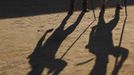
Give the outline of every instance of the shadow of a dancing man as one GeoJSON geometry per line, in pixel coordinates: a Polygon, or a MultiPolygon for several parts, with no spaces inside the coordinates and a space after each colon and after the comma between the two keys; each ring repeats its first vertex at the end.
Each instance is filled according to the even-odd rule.
{"type": "Polygon", "coordinates": [[[66,29],[64,29],[65,26],[67,22],[71,15],[68,14],[64,19],[58,28],[56,29],[55,30],[49,38],[45,41],[45,38],[48,33],[52,31],[52,28],[51,30],[47,30],[46,32],[41,38],[38,42],[35,48],[33,53],[28,57],[29,59],[29,65],[30,63],[32,70],[27,74],[30,75],[42,75],[43,71],[46,69],[48,69],[47,75],[51,74],[53,75],[57,75],[64,69],[67,64],[67,62],[62,59],[59,59],[55,57],[58,50],[60,46],[67,36],[72,33],[79,24],[85,13],[86,12],[81,12],[76,21],[66,29]]]}
{"type": "Polygon", "coordinates": [[[116,7],[115,14],[113,19],[107,23],[104,20],[105,6],[103,5],[100,12],[99,17],[98,23],[97,25],[93,27],[89,37],[89,41],[87,46],[85,47],[89,49],[89,52],[93,53],[96,57],[95,64],[93,67],[93,68],[89,74],[90,75],[106,75],[107,71],[107,65],[109,61],[108,55],[113,55],[117,60],[116,59],[115,65],[113,70],[112,75],[118,75],[118,73],[126,59],[127,59],[129,51],[126,49],[119,46],[114,46],[112,36],[112,31],[116,26],[117,25],[120,18],[120,8],[116,7]],[[119,60],[116,58],[120,58],[120,60],[119,60]]]}

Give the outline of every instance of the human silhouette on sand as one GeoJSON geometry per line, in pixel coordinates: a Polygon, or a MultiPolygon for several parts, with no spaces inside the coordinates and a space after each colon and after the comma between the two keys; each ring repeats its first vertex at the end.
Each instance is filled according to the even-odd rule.
{"type": "Polygon", "coordinates": [[[43,70],[47,68],[48,70],[47,75],[49,75],[51,73],[53,75],[57,75],[64,69],[67,64],[67,62],[62,59],[59,59],[55,58],[56,52],[57,54],[58,49],[66,37],[73,32],[80,22],[85,13],[86,12],[81,12],[77,19],[74,23],[75,24],[70,25],[67,29],[64,30],[64,28],[67,22],[71,15],[68,14],[64,19],[60,25],[47,40],[44,43],[45,37],[48,33],[52,31],[52,29],[47,31],[46,32],[41,38],[38,42],[35,48],[33,53],[28,57],[29,59],[29,65],[30,63],[32,70],[27,74],[30,75],[42,75],[43,71],[43,70]]]}
{"type": "Polygon", "coordinates": [[[116,59],[119,57],[120,57],[120,60],[116,61],[112,74],[113,75],[118,75],[118,73],[126,59],[127,59],[128,55],[128,50],[124,48],[118,46],[114,46],[112,36],[112,31],[116,26],[117,25],[120,18],[120,8],[116,7],[115,14],[113,19],[107,23],[104,21],[105,5],[103,5],[100,12],[99,17],[99,19],[97,25],[93,27],[89,37],[89,41],[87,46],[85,47],[89,49],[89,52],[93,53],[96,57],[95,64],[93,67],[93,68],[89,74],[90,75],[106,75],[107,69],[107,65],[109,61],[108,57],[109,55],[113,55],[116,59]]]}

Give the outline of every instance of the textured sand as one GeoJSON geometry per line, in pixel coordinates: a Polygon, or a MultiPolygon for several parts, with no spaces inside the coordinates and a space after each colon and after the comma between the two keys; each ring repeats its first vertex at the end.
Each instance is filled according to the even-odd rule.
{"type": "MultiPolygon", "coordinates": [[[[0,19],[0,75],[27,75],[28,73],[31,69],[30,64],[27,62],[30,60],[26,58],[33,52],[35,47],[37,43],[41,37],[46,31],[47,30],[52,28],[55,29],[59,26],[67,14],[66,12],[62,13],[58,13],[41,15],[36,16],[24,17],[16,18],[4,19],[0,19]]],[[[84,49],[87,44],[89,39],[89,35],[92,27],[97,24],[97,20],[83,33],[83,32],[89,25],[94,19],[92,11],[90,11],[84,15],[80,23],[73,32],[70,35],[69,34],[65,40],[63,40],[56,54],[56,58],[60,58],[68,48],[70,48],[68,52],[63,58],[67,63],[68,64],[64,69],[59,75],[88,75],[91,71],[95,62],[95,57],[92,53],[88,52],[88,49],[84,49]],[[88,60],[92,58],[94,58],[92,61],[86,63],[81,65],[76,65],[78,64],[88,60]],[[74,45],[71,47],[72,43],[74,45]],[[78,39],[76,42],[74,41],[78,39]]],[[[118,75],[134,75],[134,33],[134,18],[133,14],[134,6],[129,6],[128,9],[128,16],[122,42],[121,46],[129,50],[129,54],[128,58],[123,65],[118,75]]],[[[118,46],[119,41],[121,33],[123,23],[125,18],[125,14],[124,9],[121,11],[119,23],[113,31],[113,39],[115,46],[118,46]]],[[[107,75],[111,75],[115,61],[115,59],[113,56],[109,56],[109,61],[107,69],[107,75]]],[[[69,19],[66,24],[65,29],[75,22],[80,13],[80,11],[76,11],[69,19]]],[[[114,8],[109,8],[111,9],[106,9],[105,20],[107,21],[111,20],[114,14],[114,8]]],[[[98,20],[99,11],[98,7],[95,11],[95,12],[98,20]]],[[[46,40],[51,35],[54,31],[47,35],[46,40]]],[[[45,75],[47,70],[44,70],[43,75],[45,75]]]]}

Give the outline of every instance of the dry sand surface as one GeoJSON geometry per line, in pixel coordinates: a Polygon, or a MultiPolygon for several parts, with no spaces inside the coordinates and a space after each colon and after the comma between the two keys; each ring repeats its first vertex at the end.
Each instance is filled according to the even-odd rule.
{"type": "MultiPolygon", "coordinates": [[[[47,34],[45,41],[50,36],[60,24],[67,14],[66,12],[61,12],[63,13],[57,13],[40,15],[27,17],[12,18],[6,19],[0,19],[0,75],[26,75],[32,70],[31,66],[28,61],[29,61],[28,56],[34,52],[34,50],[38,42],[44,33],[48,30],[54,28],[53,32],[47,34]]],[[[97,20],[88,28],[89,24],[94,21],[94,17],[92,11],[88,11],[83,17],[81,21],[72,33],[67,36],[62,42],[59,46],[56,56],[57,60],[59,58],[69,49],[68,53],[61,59],[67,62],[67,66],[61,72],[59,75],[88,75],[91,71],[95,62],[95,56],[95,55],[89,52],[85,47],[88,43],[89,37],[89,35],[91,31],[91,27],[92,27],[97,24],[97,20]],[[86,63],[80,65],[76,65],[78,64],[86,61],[93,58],[94,58],[94,59],[86,63]],[[86,32],[85,30],[87,28],[86,32]]],[[[129,5],[128,10],[128,15],[125,28],[122,42],[121,46],[129,50],[129,55],[127,59],[120,70],[118,75],[134,75],[134,24],[134,18],[133,13],[134,7],[129,5]]],[[[125,13],[124,9],[122,9],[120,15],[120,19],[118,25],[114,28],[113,33],[113,41],[115,46],[118,46],[120,38],[122,28],[125,17],[125,13]]],[[[69,18],[64,29],[68,28],[71,25],[75,22],[81,11],[77,11],[69,18]]],[[[111,75],[111,73],[113,69],[115,61],[115,59],[113,56],[109,55],[109,62],[107,68],[107,74],[105,75],[111,75]]],[[[111,9],[106,9],[105,19],[107,22],[113,18],[115,8],[109,8],[111,9]]],[[[100,9],[98,7],[95,11],[95,13],[98,20],[98,18],[100,9]]],[[[45,69],[42,74],[46,75],[48,69],[45,69]]]]}

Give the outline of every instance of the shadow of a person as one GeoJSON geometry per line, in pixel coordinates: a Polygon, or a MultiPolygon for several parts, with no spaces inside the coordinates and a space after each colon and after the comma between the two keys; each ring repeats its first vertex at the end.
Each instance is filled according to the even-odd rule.
{"type": "Polygon", "coordinates": [[[64,19],[60,25],[47,40],[44,43],[45,36],[46,36],[48,32],[52,31],[53,30],[48,30],[41,38],[38,42],[33,53],[28,57],[29,59],[29,65],[30,63],[32,70],[27,74],[30,75],[42,75],[43,70],[46,68],[48,69],[47,75],[50,75],[48,74],[52,73],[52,75],[57,75],[64,69],[67,64],[67,62],[61,59],[56,59],[55,56],[57,51],[61,44],[68,35],[72,33],[80,22],[85,13],[86,12],[81,12],[74,24],[70,25],[67,29],[64,30],[64,25],[65,27],[66,23],[70,17],[71,15],[68,14],[64,19]]]}
{"type": "Polygon", "coordinates": [[[105,6],[103,5],[100,12],[99,17],[98,24],[92,28],[92,30],[89,37],[90,38],[89,41],[88,45],[85,47],[89,49],[89,52],[93,53],[96,57],[96,59],[95,64],[93,68],[89,74],[90,75],[106,75],[107,69],[108,59],[109,61],[108,57],[110,54],[116,57],[116,58],[121,57],[120,61],[116,63],[115,62],[115,67],[112,73],[112,75],[117,75],[119,71],[119,70],[126,59],[128,55],[128,50],[124,48],[119,47],[115,47],[113,43],[112,35],[112,31],[116,26],[118,22],[120,17],[119,18],[120,14],[119,15],[120,11],[120,7],[119,9],[118,6],[116,7],[115,14],[113,19],[107,23],[104,20],[105,6]]]}

